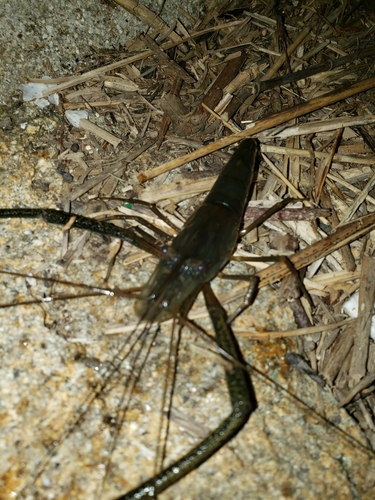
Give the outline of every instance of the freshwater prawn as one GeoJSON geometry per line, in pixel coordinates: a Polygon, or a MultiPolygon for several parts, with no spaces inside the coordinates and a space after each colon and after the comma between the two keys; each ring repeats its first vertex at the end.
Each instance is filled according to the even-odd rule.
{"type": "MultiPolygon", "coordinates": [[[[216,340],[219,347],[225,352],[241,363],[243,359],[221,309],[208,284],[228,262],[236,247],[254,173],[257,150],[257,142],[251,138],[242,142],[222,171],[211,190],[203,202],[189,218],[169,248],[164,249],[167,258],[161,259],[150,279],[143,289],[136,305],[136,312],[141,319],[153,323],[157,323],[178,315],[185,316],[191,307],[199,292],[203,289],[208,310],[215,328],[216,340]]],[[[242,367],[234,366],[226,372],[228,388],[230,393],[232,408],[231,414],[221,425],[196,447],[149,481],[119,499],[151,497],[156,495],[204,462],[227,442],[244,426],[250,415],[256,408],[256,401],[249,375],[242,367]]]]}
{"type": "MultiPolygon", "coordinates": [[[[204,292],[206,302],[214,327],[218,347],[226,353],[231,362],[226,374],[232,408],[230,415],[206,438],[180,458],[173,459],[171,464],[127,493],[122,493],[121,482],[126,483],[127,469],[116,471],[117,463],[137,461],[137,457],[127,457],[126,448],[120,446],[105,474],[109,482],[118,473],[116,493],[93,495],[117,500],[155,497],[205,461],[240,431],[257,405],[253,388],[240,351],[232,335],[224,313],[210,289],[208,283],[228,262],[234,251],[240,234],[243,213],[250,190],[254,172],[258,143],[254,140],[247,140],[242,142],[220,175],[215,185],[202,204],[187,221],[170,246],[158,248],[146,243],[136,231],[116,227],[112,224],[49,209],[0,209],[0,217],[40,217],[48,222],[60,224],[69,223],[75,227],[121,238],[142,249],[146,248],[161,260],[151,277],[140,293],[136,295],[136,313],[147,324],[140,332],[135,330],[125,343],[121,341],[102,382],[91,382],[90,403],[94,410],[84,409],[74,413],[73,422],[64,434],[74,433],[74,448],[82,446],[82,454],[91,470],[91,449],[80,444],[83,435],[87,434],[98,440],[97,431],[103,432],[103,420],[92,430],[82,420],[88,410],[95,416],[95,405],[100,404],[109,393],[118,411],[118,417],[112,416],[108,403],[108,422],[115,434],[125,420],[131,420],[130,407],[122,392],[122,387],[127,387],[127,398],[140,391],[140,372],[144,369],[152,345],[156,342],[160,323],[169,317],[182,324],[200,290],[204,292]],[[142,349],[148,351],[141,360],[138,356],[142,349]],[[136,345],[140,345],[139,350],[134,350],[136,345]]],[[[51,451],[47,453],[47,459],[51,464],[50,471],[45,476],[42,462],[32,480],[38,488],[38,498],[47,498],[51,482],[59,482],[62,476],[73,473],[68,471],[69,451],[62,455],[57,450],[62,438],[56,438],[51,451]],[[45,490],[46,496],[40,494],[45,490]]],[[[19,498],[37,498],[26,493],[24,482],[17,492],[19,498]]],[[[74,475],[68,482],[80,482],[80,471],[73,469],[74,475]]],[[[114,452],[114,445],[107,446],[106,455],[114,452]]],[[[80,490],[82,498],[86,497],[84,483],[80,490]]],[[[43,444],[48,451],[49,442],[43,444]]],[[[93,295],[102,293],[96,289],[93,295]]],[[[67,493],[62,489],[59,496],[67,493]]],[[[147,444],[148,438],[147,433],[144,437],[147,444]]]]}

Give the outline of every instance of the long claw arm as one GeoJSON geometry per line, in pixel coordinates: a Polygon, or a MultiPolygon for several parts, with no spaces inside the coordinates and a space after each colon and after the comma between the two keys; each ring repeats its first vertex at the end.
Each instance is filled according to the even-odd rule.
{"type": "Polygon", "coordinates": [[[0,209],[0,218],[39,218],[49,223],[63,225],[70,223],[73,220],[71,227],[73,227],[111,236],[126,241],[131,244],[160,258],[163,256],[161,250],[146,241],[138,235],[131,229],[122,228],[110,223],[79,215],[70,214],[59,210],[49,209],[15,208],[17,209],[0,209]]]}
{"type": "Polygon", "coordinates": [[[146,482],[122,496],[116,498],[116,500],[133,500],[155,497],[190,472],[198,467],[214,454],[240,431],[248,420],[252,412],[256,410],[257,404],[254,391],[249,374],[241,365],[244,361],[237,342],[230,327],[227,322],[226,313],[213,293],[209,284],[205,284],[203,288],[206,303],[215,331],[217,345],[240,363],[232,366],[231,370],[226,370],[227,384],[232,406],[232,410],[230,414],[217,429],[183,457],[146,482]]]}

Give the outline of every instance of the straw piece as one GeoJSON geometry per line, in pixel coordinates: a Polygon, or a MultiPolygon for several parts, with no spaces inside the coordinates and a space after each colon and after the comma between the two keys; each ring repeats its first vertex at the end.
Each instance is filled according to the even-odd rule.
{"type": "Polygon", "coordinates": [[[360,285],[359,290],[358,317],[358,321],[354,339],[354,343],[349,375],[350,382],[357,384],[366,374],[366,368],[369,350],[370,335],[372,318],[374,309],[375,295],[375,263],[373,258],[364,255],[362,263],[360,285]]]}
{"type": "Polygon", "coordinates": [[[291,337],[309,335],[316,333],[333,330],[349,324],[353,323],[357,320],[351,318],[336,323],[325,325],[327,324],[322,324],[311,327],[300,328],[295,330],[291,330],[268,332],[252,332],[239,330],[234,327],[233,330],[236,336],[252,339],[261,340],[267,340],[271,339],[291,337]]]}
{"type": "Polygon", "coordinates": [[[139,86],[133,82],[129,79],[126,79],[118,77],[112,77],[114,76],[110,77],[107,77],[105,81],[103,83],[104,87],[115,90],[123,92],[135,92],[139,90],[139,86]]]}
{"type": "Polygon", "coordinates": [[[203,102],[202,103],[202,107],[215,118],[221,121],[223,124],[225,126],[234,133],[236,133],[240,131],[241,129],[237,126],[234,125],[227,121],[221,116],[211,109],[203,102]]]}
{"type": "MultiPolygon", "coordinates": [[[[290,260],[297,270],[307,266],[319,259],[324,257],[337,250],[343,246],[356,240],[371,231],[375,229],[375,214],[371,214],[357,219],[343,226],[341,226],[331,235],[313,244],[290,257],[290,260]]],[[[262,287],[268,284],[275,282],[289,274],[289,270],[285,264],[279,262],[257,273],[260,280],[259,286],[262,287]]]]}
{"type": "Polygon", "coordinates": [[[341,128],[337,131],[334,143],[328,158],[323,162],[316,172],[315,184],[314,193],[316,202],[319,203],[324,184],[329,170],[332,164],[334,156],[336,153],[343,133],[343,129],[341,128]]]}
{"type": "MultiPolygon", "coordinates": [[[[267,152],[277,154],[282,154],[299,156],[307,158],[311,156],[307,150],[287,147],[265,145],[261,145],[261,152],[267,152]]],[[[375,155],[352,156],[339,154],[335,154],[333,159],[335,163],[336,162],[354,163],[362,165],[373,165],[375,162],[375,155]]],[[[321,159],[328,158],[330,154],[324,152],[318,151],[314,151],[315,158],[321,159]]]]}
{"type": "Polygon", "coordinates": [[[280,131],[274,130],[258,135],[259,140],[265,140],[273,138],[286,138],[298,135],[306,135],[319,133],[346,127],[352,127],[362,125],[367,125],[375,123],[375,115],[366,116],[344,117],[330,119],[322,121],[321,119],[311,122],[303,124],[291,126],[280,131]]]}
{"type": "Polygon", "coordinates": [[[342,398],[338,405],[338,408],[345,406],[350,403],[355,396],[363,390],[371,385],[375,380],[375,373],[368,373],[344,398],[342,398]]]}
{"type": "Polygon", "coordinates": [[[293,195],[300,199],[304,199],[304,197],[298,190],[282,173],[268,158],[267,156],[262,153],[262,156],[265,161],[275,176],[277,176],[281,181],[283,183],[288,186],[291,191],[293,195]]]}
{"type": "Polygon", "coordinates": [[[349,220],[350,220],[357,210],[367,197],[369,192],[371,191],[375,183],[375,174],[373,174],[362,191],[360,193],[354,202],[344,215],[340,223],[340,225],[344,224],[345,223],[349,220]]]}
{"type": "MultiPolygon", "coordinates": [[[[347,188],[353,192],[359,195],[364,192],[362,191],[356,187],[344,180],[332,174],[328,174],[327,177],[333,181],[347,188]]],[[[365,197],[366,201],[374,205],[375,205],[375,198],[372,197],[368,195],[365,197]]]]}
{"type": "Polygon", "coordinates": [[[116,147],[122,142],[122,140],[98,126],[89,121],[89,120],[82,118],[79,123],[79,127],[84,129],[85,130],[94,134],[116,147]]]}
{"type": "Polygon", "coordinates": [[[267,72],[259,81],[266,81],[272,78],[277,72],[280,68],[285,62],[288,56],[292,54],[305,40],[309,35],[312,30],[316,25],[316,20],[309,25],[305,27],[296,38],[294,42],[288,47],[286,52],[281,55],[273,65],[267,72]]]}

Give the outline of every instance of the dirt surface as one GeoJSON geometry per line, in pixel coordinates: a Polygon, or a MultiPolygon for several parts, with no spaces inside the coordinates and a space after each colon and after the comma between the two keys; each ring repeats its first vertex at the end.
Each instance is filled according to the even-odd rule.
{"type": "MultiPolygon", "coordinates": [[[[113,51],[121,51],[127,41],[133,38],[136,34],[146,30],[147,26],[112,1],[89,0],[65,1],[40,1],[36,0],[24,1],[11,0],[0,4],[0,22],[1,42],[0,65],[0,103],[10,105],[13,96],[18,100],[19,92],[19,84],[26,78],[56,77],[69,76],[83,69],[87,69],[96,64],[98,53],[104,54],[113,51]]],[[[178,2],[157,0],[142,3],[157,12],[161,11],[161,17],[170,22],[175,19],[178,2]]],[[[187,4],[184,8],[195,16],[198,12],[201,2],[195,2],[191,5],[187,4]]]]}

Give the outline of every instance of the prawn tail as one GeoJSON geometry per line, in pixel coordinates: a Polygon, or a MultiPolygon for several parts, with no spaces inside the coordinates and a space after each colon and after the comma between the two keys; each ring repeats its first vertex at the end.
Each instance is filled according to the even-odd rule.
{"type": "Polygon", "coordinates": [[[254,139],[247,139],[241,142],[229,161],[225,166],[204,201],[205,204],[220,204],[225,206],[235,213],[239,219],[243,215],[248,199],[250,188],[254,175],[256,158],[258,151],[258,142],[254,139]]]}

